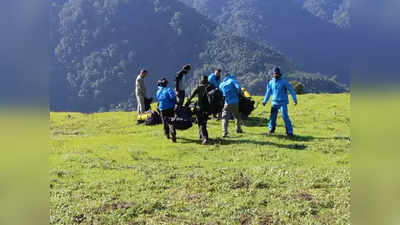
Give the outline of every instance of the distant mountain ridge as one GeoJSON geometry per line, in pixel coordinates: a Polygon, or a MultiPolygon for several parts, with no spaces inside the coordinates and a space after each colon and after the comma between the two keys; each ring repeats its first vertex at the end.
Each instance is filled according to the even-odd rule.
{"type": "MultiPolygon", "coordinates": [[[[144,67],[150,71],[147,81],[149,95],[154,95],[156,88],[156,79],[166,76],[172,84],[175,74],[181,65],[192,62],[194,70],[187,81],[187,90],[195,85],[201,75],[208,75],[217,66],[235,75],[254,94],[263,94],[263,88],[269,80],[268,71],[274,66],[280,66],[287,74],[300,74],[298,66],[287,56],[266,44],[253,42],[249,38],[233,35],[191,8],[176,0],[66,0],[53,1],[50,17],[52,43],[55,55],[53,65],[51,104],[51,111],[76,111],[89,112],[119,109],[132,109],[136,104],[134,96],[134,81],[139,70],[144,67]],[[257,83],[251,82],[248,77],[259,78],[257,83]]],[[[306,90],[321,92],[340,92],[347,91],[340,84],[321,75],[304,73],[297,77],[307,84],[306,90]],[[330,88],[321,85],[324,81],[330,88]]],[[[295,75],[290,79],[297,79],[295,75]]]]}
{"type": "Polygon", "coordinates": [[[349,33],[351,30],[351,18],[350,16],[351,4],[350,0],[289,0],[285,1],[279,0],[180,0],[189,6],[194,8],[200,13],[211,19],[221,26],[226,31],[235,35],[247,38],[257,42],[265,42],[273,46],[292,58],[298,64],[300,69],[312,72],[319,72],[333,76],[335,75],[340,81],[349,84],[350,79],[349,76],[350,59],[348,55],[348,50],[354,43],[350,42],[349,33]]]}

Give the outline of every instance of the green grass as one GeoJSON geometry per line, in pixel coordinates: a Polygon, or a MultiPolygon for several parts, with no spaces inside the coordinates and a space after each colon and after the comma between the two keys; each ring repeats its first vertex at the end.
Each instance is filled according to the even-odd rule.
{"type": "Polygon", "coordinates": [[[299,106],[288,106],[296,137],[291,139],[286,138],[282,120],[279,115],[277,133],[272,136],[266,135],[266,125],[270,107],[264,107],[260,104],[243,127],[245,133],[239,135],[234,132],[234,123],[230,123],[230,138],[221,139],[221,122],[213,120],[209,122],[209,132],[214,144],[205,147],[199,144],[197,126],[177,134],[179,143],[175,144],[164,138],[161,126],[149,127],[135,124],[136,116],[134,112],[119,112],[95,114],[65,113],[51,113],[50,196],[50,224],[277,224],[350,224],[350,98],[349,94],[325,95],[299,95],[299,106]]]}

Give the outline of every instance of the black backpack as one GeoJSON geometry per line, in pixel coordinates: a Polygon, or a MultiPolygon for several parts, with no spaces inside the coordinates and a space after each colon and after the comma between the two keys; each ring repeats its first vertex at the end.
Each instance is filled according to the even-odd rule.
{"type": "Polygon", "coordinates": [[[186,130],[192,127],[193,125],[194,120],[193,118],[193,114],[190,108],[189,107],[181,106],[182,107],[178,107],[175,112],[175,117],[171,119],[171,122],[174,123],[175,129],[180,130],[186,130]]]}
{"type": "Polygon", "coordinates": [[[145,110],[143,111],[149,111],[151,108],[151,104],[153,100],[153,98],[146,98],[145,96],[144,100],[144,104],[145,110]]]}
{"type": "Polygon", "coordinates": [[[251,97],[246,97],[241,94],[240,96],[239,94],[239,112],[246,117],[248,117],[255,108],[255,101],[252,100],[251,97]]]}
{"type": "Polygon", "coordinates": [[[209,104],[208,113],[211,114],[217,114],[221,112],[222,112],[224,105],[224,100],[222,92],[217,88],[211,85],[208,89],[207,91],[208,91],[207,95],[209,104]]]}
{"type": "Polygon", "coordinates": [[[151,115],[146,119],[145,124],[145,125],[149,126],[161,124],[162,122],[160,114],[156,111],[151,111],[151,115]]]}

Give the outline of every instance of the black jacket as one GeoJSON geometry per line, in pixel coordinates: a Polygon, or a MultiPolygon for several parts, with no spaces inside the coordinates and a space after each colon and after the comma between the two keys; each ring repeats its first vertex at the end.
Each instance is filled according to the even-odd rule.
{"type": "Polygon", "coordinates": [[[176,91],[182,91],[184,90],[180,88],[182,88],[181,85],[182,85],[181,83],[184,75],[188,73],[186,70],[180,70],[177,74],[175,79],[176,85],[176,91]]]}
{"type": "Polygon", "coordinates": [[[199,84],[192,92],[190,98],[189,96],[188,102],[189,102],[195,97],[199,98],[198,99],[197,104],[198,109],[202,111],[208,111],[209,106],[208,95],[208,91],[209,85],[207,84],[199,84]]]}

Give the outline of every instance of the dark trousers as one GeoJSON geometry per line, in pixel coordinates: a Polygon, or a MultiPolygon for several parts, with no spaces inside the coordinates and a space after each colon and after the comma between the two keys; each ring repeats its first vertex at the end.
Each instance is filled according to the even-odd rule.
{"type": "Polygon", "coordinates": [[[197,111],[196,114],[198,124],[199,132],[199,138],[203,140],[208,140],[208,136],[207,125],[208,116],[207,112],[201,111],[197,111]]]}
{"type": "Polygon", "coordinates": [[[174,109],[166,109],[168,110],[163,110],[161,111],[161,115],[163,126],[165,136],[169,139],[170,135],[174,138],[176,137],[176,132],[175,127],[172,121],[171,121],[175,114],[174,111],[174,109]]]}
{"type": "Polygon", "coordinates": [[[179,106],[183,106],[185,97],[185,91],[180,90],[179,92],[178,90],[177,101],[177,105],[179,106]]]}

